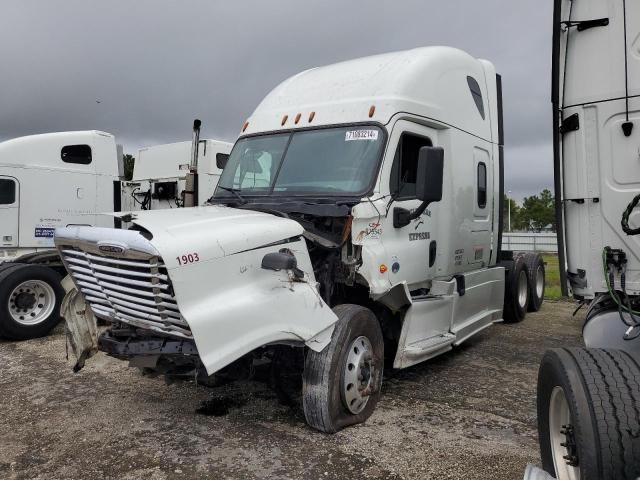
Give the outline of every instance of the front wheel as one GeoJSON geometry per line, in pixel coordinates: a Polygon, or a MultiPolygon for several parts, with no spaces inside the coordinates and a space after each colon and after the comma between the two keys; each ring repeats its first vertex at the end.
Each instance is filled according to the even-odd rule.
{"type": "Polygon", "coordinates": [[[631,356],[624,352],[616,350],[578,348],[549,350],[544,356],[539,370],[537,399],[538,405],[538,428],[543,468],[559,480],[597,479],[608,480],[634,480],[640,476],[640,367],[631,356]]]}
{"type": "Polygon", "coordinates": [[[338,318],[331,342],[320,352],[309,350],[306,355],[303,379],[303,404],[306,421],[311,427],[326,433],[334,433],[349,425],[365,422],[373,412],[379,399],[383,375],[384,353],[383,335],[377,318],[370,310],[362,306],[345,304],[333,308],[338,318]]]}
{"type": "Polygon", "coordinates": [[[35,265],[19,264],[3,270],[0,274],[0,336],[12,340],[23,340],[40,337],[48,334],[59,321],[60,306],[64,295],[60,277],[55,271],[47,267],[35,265]]]}

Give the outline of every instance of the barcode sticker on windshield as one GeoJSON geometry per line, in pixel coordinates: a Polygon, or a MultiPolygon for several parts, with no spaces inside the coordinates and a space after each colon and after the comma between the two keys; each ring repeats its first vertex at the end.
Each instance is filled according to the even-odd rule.
{"type": "Polygon", "coordinates": [[[346,131],[345,141],[364,140],[369,140],[373,141],[378,139],[378,130],[370,129],[366,129],[368,130],[362,129],[364,130],[356,130],[346,131]]]}

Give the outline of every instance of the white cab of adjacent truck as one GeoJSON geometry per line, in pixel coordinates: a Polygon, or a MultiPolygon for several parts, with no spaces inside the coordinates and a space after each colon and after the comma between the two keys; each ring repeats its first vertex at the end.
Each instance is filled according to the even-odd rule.
{"type": "Polygon", "coordinates": [[[84,131],[52,133],[17,138],[0,143],[0,191],[2,195],[0,207],[0,260],[14,259],[24,254],[54,247],[53,236],[55,228],[73,225],[113,226],[113,221],[103,216],[96,216],[97,211],[114,211],[113,195],[114,185],[120,178],[117,147],[113,136],[105,132],[84,131]]]}
{"type": "MultiPolygon", "coordinates": [[[[626,251],[626,288],[630,294],[640,295],[640,237],[627,235],[621,227],[622,214],[633,197],[640,192],[640,142],[640,41],[638,23],[640,19],[640,4],[630,1],[626,8],[626,45],[622,1],[591,1],[573,2],[566,0],[556,7],[562,10],[560,22],[574,22],[571,27],[562,26],[556,43],[557,75],[554,79],[554,98],[559,110],[556,145],[558,149],[556,171],[561,213],[567,260],[567,274],[573,294],[578,297],[590,300],[607,289],[602,256],[603,249],[607,246],[626,251]],[[631,125],[627,136],[625,124],[631,125]]],[[[640,227],[640,213],[634,211],[628,222],[634,227],[640,227]]]]}
{"type": "Polygon", "coordinates": [[[122,174],[121,151],[112,134],[96,131],[79,131],[52,133],[16,138],[0,143],[0,336],[13,339],[30,338],[46,334],[59,320],[59,308],[63,293],[60,282],[64,269],[54,245],[54,232],[56,228],[78,225],[106,227],[114,227],[114,219],[96,213],[118,210],[120,179],[122,174]]]}
{"type": "MultiPolygon", "coordinates": [[[[192,150],[192,142],[186,141],[148,147],[139,149],[135,160],[133,176],[131,181],[123,182],[123,211],[136,210],[150,210],[174,208],[182,206],[186,180],[186,176],[189,171],[190,158],[192,150]]],[[[197,169],[198,177],[198,191],[201,204],[205,203],[213,194],[222,170],[231,150],[233,144],[211,139],[204,139],[199,141],[197,169]]]]}
{"type": "Polygon", "coordinates": [[[556,348],[545,353],[539,370],[537,399],[539,440],[543,468],[560,480],[595,478],[606,480],[635,480],[640,477],[640,235],[640,110],[640,2],[629,0],[556,0],[553,24],[553,107],[556,207],[560,261],[563,280],[567,280],[574,298],[588,307],[583,326],[583,337],[587,348],[556,348]]]}
{"type": "Polygon", "coordinates": [[[79,291],[67,320],[73,322],[86,300],[89,312],[113,325],[99,338],[98,347],[111,355],[163,373],[184,372],[187,366],[205,375],[224,375],[226,366],[268,353],[277,345],[306,346],[303,399],[307,423],[327,433],[367,419],[379,399],[384,356],[397,368],[404,368],[447,351],[494,322],[523,320],[528,304],[527,268],[523,260],[500,252],[502,181],[501,81],[492,64],[449,47],[429,47],[359,59],[306,71],[281,83],[261,103],[245,123],[222,174],[210,206],[191,209],[135,213],[130,217],[137,231],[76,227],[57,229],[55,242],[79,291]],[[106,273],[118,267],[117,279],[106,273]]]}

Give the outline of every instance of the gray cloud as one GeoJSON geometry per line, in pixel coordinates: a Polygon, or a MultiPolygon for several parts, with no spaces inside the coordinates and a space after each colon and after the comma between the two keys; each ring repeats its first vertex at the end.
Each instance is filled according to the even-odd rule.
{"type": "Polygon", "coordinates": [[[321,0],[227,1],[87,0],[46,1],[4,0],[0,9],[0,53],[4,66],[1,81],[3,102],[0,111],[0,139],[42,132],[81,129],[101,129],[115,134],[131,153],[143,145],[188,139],[193,118],[202,118],[206,137],[234,140],[243,121],[267,92],[285,78],[306,68],[371,54],[428,45],[452,45],[494,62],[503,76],[507,153],[507,185],[521,196],[536,192],[552,183],[550,107],[551,2],[506,2],[502,0],[450,0],[446,2],[403,0],[392,2],[321,0]]]}

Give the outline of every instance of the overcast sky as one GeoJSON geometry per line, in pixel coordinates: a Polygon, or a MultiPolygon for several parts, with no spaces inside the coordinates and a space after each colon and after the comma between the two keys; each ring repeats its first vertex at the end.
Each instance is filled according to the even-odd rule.
{"type": "Polygon", "coordinates": [[[391,0],[254,0],[250,1],[78,0],[0,0],[0,73],[0,139],[53,131],[96,129],[114,133],[127,152],[135,154],[138,147],[190,139],[193,118],[203,119],[202,137],[235,140],[241,125],[266,93],[286,77],[308,68],[367,55],[430,45],[447,45],[461,48],[475,56],[491,60],[503,76],[506,144],[506,186],[518,200],[552,186],[552,164],[550,86],[552,1],[526,0],[391,0]]]}

